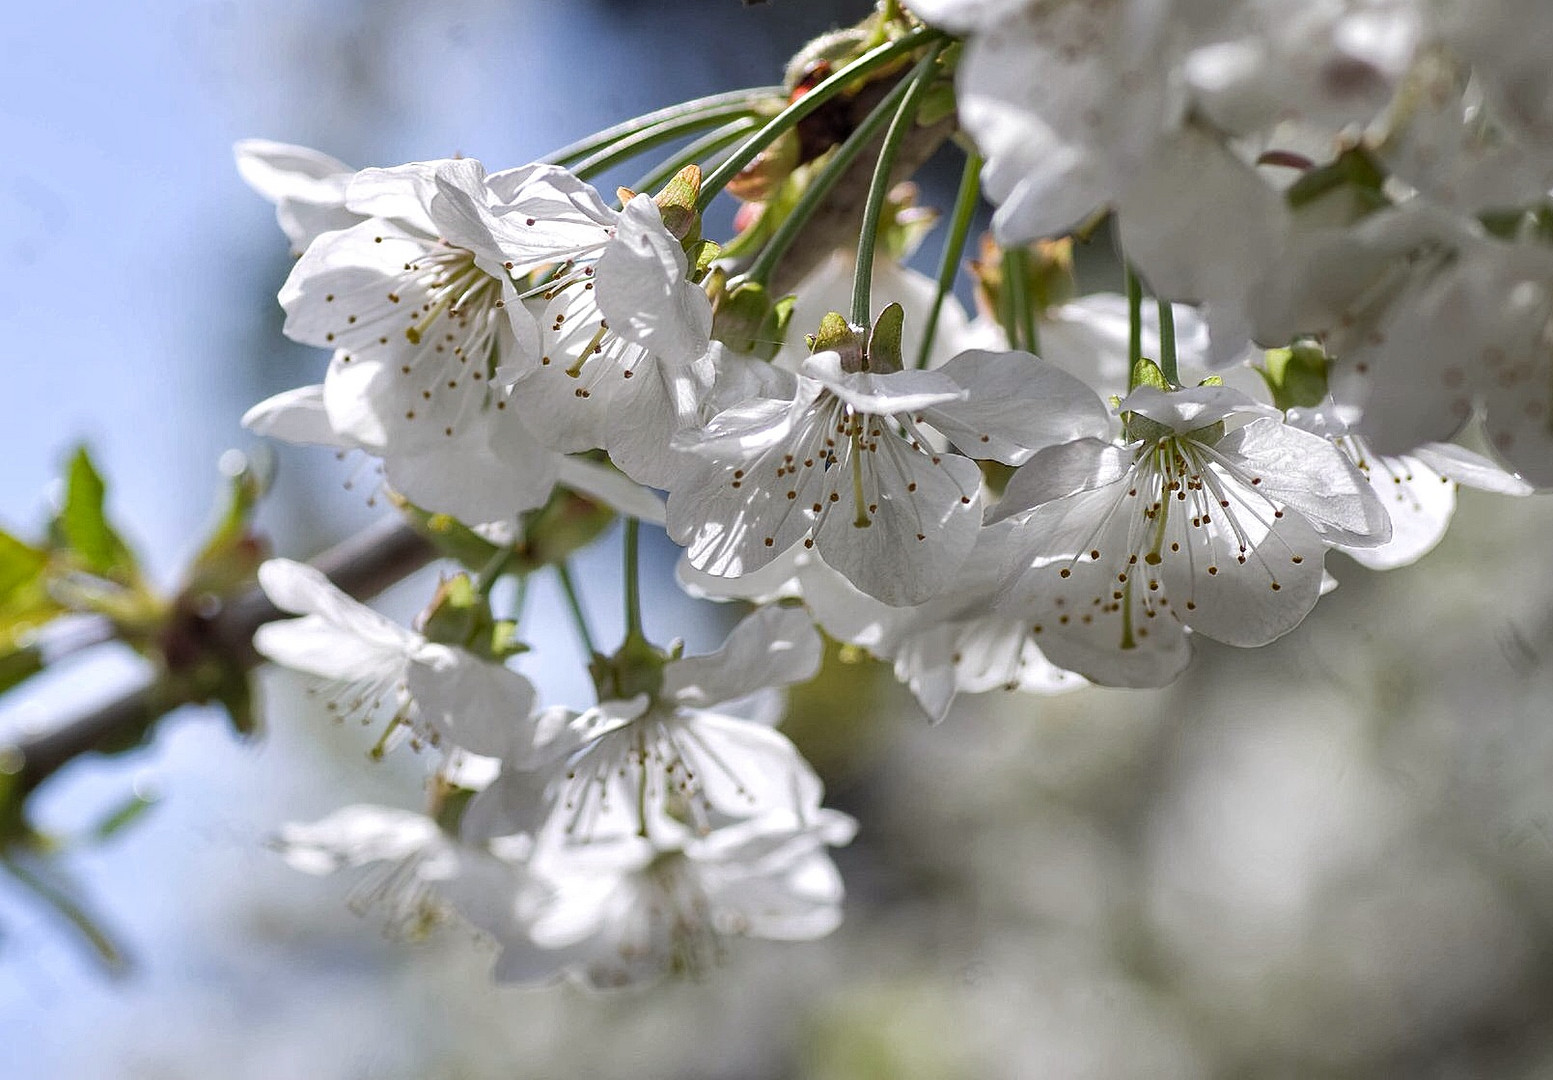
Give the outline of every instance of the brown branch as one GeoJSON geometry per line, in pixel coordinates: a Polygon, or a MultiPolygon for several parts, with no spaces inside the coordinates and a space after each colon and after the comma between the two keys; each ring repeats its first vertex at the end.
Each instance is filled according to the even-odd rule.
{"type": "MultiPolygon", "coordinates": [[[[3,748],[5,758],[21,766],[12,781],[14,795],[25,796],[75,758],[93,752],[114,753],[142,743],[161,716],[196,699],[150,682],[49,730],[3,748]]],[[[398,518],[389,518],[322,553],[310,562],[346,593],[360,600],[372,597],[430,561],[435,553],[430,544],[398,518]]],[[[256,587],[214,615],[194,621],[187,629],[199,651],[216,654],[247,671],[262,660],[252,648],[252,635],[260,625],[289,616],[274,606],[256,587]]]]}
{"type": "MultiPolygon", "coordinates": [[[[838,250],[856,248],[873,173],[884,137],[883,133],[860,154],[804,228],[801,235],[778,265],[770,284],[772,297],[789,293],[807,275],[838,250]]],[[[901,146],[891,172],[892,184],[912,177],[957,130],[957,117],[951,116],[929,125],[913,128],[901,146]]],[[[850,103],[847,121],[855,129],[889,92],[895,80],[884,80],[865,89],[850,103]]]]}

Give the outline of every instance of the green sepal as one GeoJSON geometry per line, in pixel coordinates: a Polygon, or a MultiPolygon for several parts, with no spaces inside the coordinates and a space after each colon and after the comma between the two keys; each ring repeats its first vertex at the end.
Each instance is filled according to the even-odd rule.
{"type": "Polygon", "coordinates": [[[1163,392],[1169,392],[1171,387],[1162,370],[1156,362],[1144,356],[1136,362],[1131,371],[1129,381],[1129,390],[1147,386],[1163,392]]]}
{"type": "Polygon", "coordinates": [[[461,647],[477,635],[480,622],[490,622],[490,614],[486,598],[475,589],[473,579],[465,572],[440,580],[433,598],[423,616],[421,633],[430,642],[461,647]]]}
{"type": "Polygon", "coordinates": [[[1489,233],[1500,239],[1512,242],[1527,239],[1534,239],[1546,242],[1553,238],[1553,205],[1546,202],[1528,207],[1490,209],[1479,213],[1478,220],[1489,233]]]}
{"type": "Polygon", "coordinates": [[[988,459],[975,462],[981,472],[983,480],[989,490],[1000,497],[1006,489],[1008,483],[1017,467],[993,460],[988,459]]]}
{"type": "Polygon", "coordinates": [[[496,618],[491,611],[488,598],[466,572],[442,580],[423,618],[422,634],[429,641],[464,649],[490,662],[500,663],[509,657],[527,651],[529,647],[517,640],[515,622],[496,618]]]}
{"type": "Polygon", "coordinates": [[[776,301],[769,310],[758,331],[755,345],[754,354],[766,360],[772,359],[784,346],[796,303],[796,295],[787,295],[776,301]]]}
{"type": "Polygon", "coordinates": [[[872,372],[881,373],[897,372],[903,369],[902,337],[904,322],[904,310],[899,303],[892,302],[880,312],[868,340],[867,369],[872,372]]]}
{"type": "Polygon", "coordinates": [[[1346,204],[1329,204],[1341,207],[1343,221],[1355,221],[1375,211],[1389,206],[1391,201],[1384,192],[1386,173],[1384,166],[1371,150],[1362,145],[1343,150],[1331,163],[1308,170],[1284,192],[1286,200],[1291,209],[1306,210],[1339,195],[1346,195],[1350,201],[1346,204]]]}
{"type": "Polygon", "coordinates": [[[518,623],[513,619],[495,619],[492,625],[489,637],[489,649],[491,658],[498,662],[529,651],[530,647],[518,638],[518,623]]]}
{"type": "Polygon", "coordinates": [[[638,634],[631,634],[626,637],[619,650],[612,656],[595,655],[590,663],[589,668],[600,700],[627,700],[644,693],[651,699],[656,699],[662,689],[664,667],[671,657],[638,634]]]}
{"type": "Polygon", "coordinates": [[[702,238],[694,242],[686,250],[689,274],[692,280],[700,282],[712,269],[714,264],[723,254],[722,246],[713,240],[702,238]]]}
{"type": "Polygon", "coordinates": [[[805,340],[811,353],[833,351],[840,354],[842,370],[855,373],[862,370],[865,355],[863,329],[852,325],[839,313],[829,312],[822,318],[817,334],[806,335],[805,340]]]}
{"type": "Polygon", "coordinates": [[[1267,350],[1263,366],[1255,368],[1262,377],[1269,390],[1275,406],[1281,410],[1297,407],[1315,407],[1325,400],[1328,390],[1328,373],[1329,361],[1321,347],[1311,342],[1298,342],[1287,348],[1267,350]]]}
{"type": "Polygon", "coordinates": [[[247,672],[238,664],[225,666],[221,676],[208,698],[220,704],[227,715],[232,730],[239,736],[250,737],[259,734],[261,727],[261,716],[254,706],[252,684],[247,672]]]}
{"type": "Polygon", "coordinates": [[[457,786],[439,777],[435,782],[436,786],[431,815],[436,824],[446,833],[451,836],[457,836],[465,810],[476,791],[457,786]]]}
{"type": "Polygon", "coordinates": [[[30,641],[36,630],[67,610],[49,594],[47,580],[48,554],[0,530],[0,693],[14,686],[44,668],[41,653],[30,641]]]}
{"type": "MultiPolygon", "coordinates": [[[[522,539],[514,545],[512,556],[505,563],[505,572],[522,576],[547,565],[558,564],[599,537],[614,519],[614,510],[559,485],[544,506],[524,513],[520,518],[522,539]]],[[[491,564],[501,549],[449,515],[430,512],[415,506],[398,495],[393,499],[413,529],[430,542],[442,556],[452,558],[471,571],[478,572],[491,564]]]]}
{"type": "MultiPolygon", "coordinates": [[[[1139,441],[1154,443],[1167,439],[1180,438],[1211,445],[1222,439],[1225,433],[1225,424],[1221,421],[1183,433],[1178,433],[1173,429],[1137,412],[1123,412],[1124,439],[1129,442],[1139,441]]],[[[1133,367],[1129,384],[1131,390],[1146,386],[1168,393],[1172,390],[1161,369],[1153,360],[1143,357],[1133,367]]],[[[1214,384],[1211,377],[1199,385],[1221,385],[1222,380],[1214,384]]],[[[1112,397],[1113,408],[1120,404],[1120,399],[1112,397]]]]}
{"type": "Polygon", "coordinates": [[[767,289],[759,282],[743,279],[726,282],[718,270],[710,281],[713,316],[711,336],[735,352],[745,354],[753,353],[760,327],[771,307],[767,289]]]}
{"type": "Polygon", "coordinates": [[[37,581],[48,563],[48,554],[0,529],[0,605],[5,604],[24,587],[37,581]]]}
{"type": "Polygon", "coordinates": [[[449,515],[424,510],[399,497],[392,497],[411,527],[434,547],[440,556],[453,559],[464,567],[477,571],[489,563],[497,554],[500,548],[449,515]]]}

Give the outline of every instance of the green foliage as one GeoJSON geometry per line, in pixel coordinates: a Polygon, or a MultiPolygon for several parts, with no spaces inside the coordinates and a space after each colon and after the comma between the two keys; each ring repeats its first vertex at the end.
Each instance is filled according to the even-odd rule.
{"type": "Polygon", "coordinates": [[[35,631],[65,610],[49,596],[44,575],[50,561],[47,552],[26,543],[8,533],[0,531],[0,692],[7,690],[43,668],[42,657],[29,640],[35,631]]]}
{"type": "Polygon", "coordinates": [[[55,531],[61,545],[78,560],[81,568],[97,576],[128,585],[138,578],[138,566],[131,551],[107,519],[105,508],[106,486],[85,446],[80,446],[71,458],[67,471],[65,500],[55,521],[55,531]]]}

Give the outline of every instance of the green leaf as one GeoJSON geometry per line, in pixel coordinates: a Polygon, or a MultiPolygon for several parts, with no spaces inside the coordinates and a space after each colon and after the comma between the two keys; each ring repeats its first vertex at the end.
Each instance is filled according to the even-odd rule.
{"type": "Polygon", "coordinates": [[[4,604],[24,586],[36,580],[47,565],[48,559],[47,553],[24,542],[4,531],[0,531],[0,605],[4,604]]]}
{"type": "Polygon", "coordinates": [[[66,547],[79,558],[84,569],[98,576],[128,583],[137,576],[136,561],[125,543],[107,520],[104,507],[106,487],[86,448],[82,446],[77,449],[68,466],[65,502],[57,520],[58,529],[66,547]]]}

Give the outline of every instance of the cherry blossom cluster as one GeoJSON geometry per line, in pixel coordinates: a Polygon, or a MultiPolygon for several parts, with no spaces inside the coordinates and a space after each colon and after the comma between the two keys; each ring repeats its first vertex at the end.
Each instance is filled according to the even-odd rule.
{"type": "Polygon", "coordinates": [[[784,688],[816,674],[824,634],[887,662],[935,721],[964,693],[1164,686],[1186,669],[1199,636],[1238,647],[1265,646],[1296,627],[1335,583],[1325,566],[1332,548],[1375,570],[1413,563],[1443,536],[1459,484],[1515,495],[1553,484],[1553,78],[1544,66],[1553,20],[1528,0],[1469,5],[1381,0],[1224,4],[1162,0],[914,0],[816,44],[779,91],[630,124],[558,160],[490,173],[470,158],[358,170],[305,148],[251,140],[237,148],[242,175],[270,201],[299,259],[280,292],[287,336],[332,354],[321,382],[259,403],[244,422],[257,433],[368,455],[398,504],[457,524],[492,560],[446,578],[414,631],[360,607],[300,563],[269,562],[260,579],[276,605],[301,617],[262,629],[260,652],[313,678],[337,714],[379,717],[439,760],[427,814],[356,806],[279,838],[289,860],[309,871],[388,860],[393,911],[407,926],[451,909],[499,943],[498,977],[529,982],[566,972],[600,987],[704,968],[731,937],[814,938],[839,921],[842,885],[827,851],[854,831],[778,724],[784,688]],[[627,638],[613,654],[588,645],[596,701],[546,707],[510,662],[524,650],[520,612],[494,610],[493,591],[560,488],[626,518],[627,638]],[[689,657],[642,634],[634,552],[640,523],[662,527],[683,550],[678,580],[692,595],[751,607],[718,652],[689,657]],[[905,266],[924,219],[891,170],[902,143],[955,129],[971,151],[936,281],[905,266]],[[585,179],[633,136],[714,128],[646,185],[610,200],[585,179]],[[1126,274],[1126,293],[1078,293],[1076,272],[1109,222],[1126,274]],[[817,236],[833,184],[872,172],[861,229],[817,236]],[[971,261],[974,317],[951,290],[979,193],[993,203],[992,229],[971,261]],[[817,150],[805,118],[873,88],[880,104],[817,150]],[[700,211],[723,190],[744,200],[737,237],[704,238],[700,211]],[[789,296],[773,297],[774,270],[795,243],[821,249],[789,296]],[[1479,433],[1497,462],[1450,440],[1479,433]]]}

